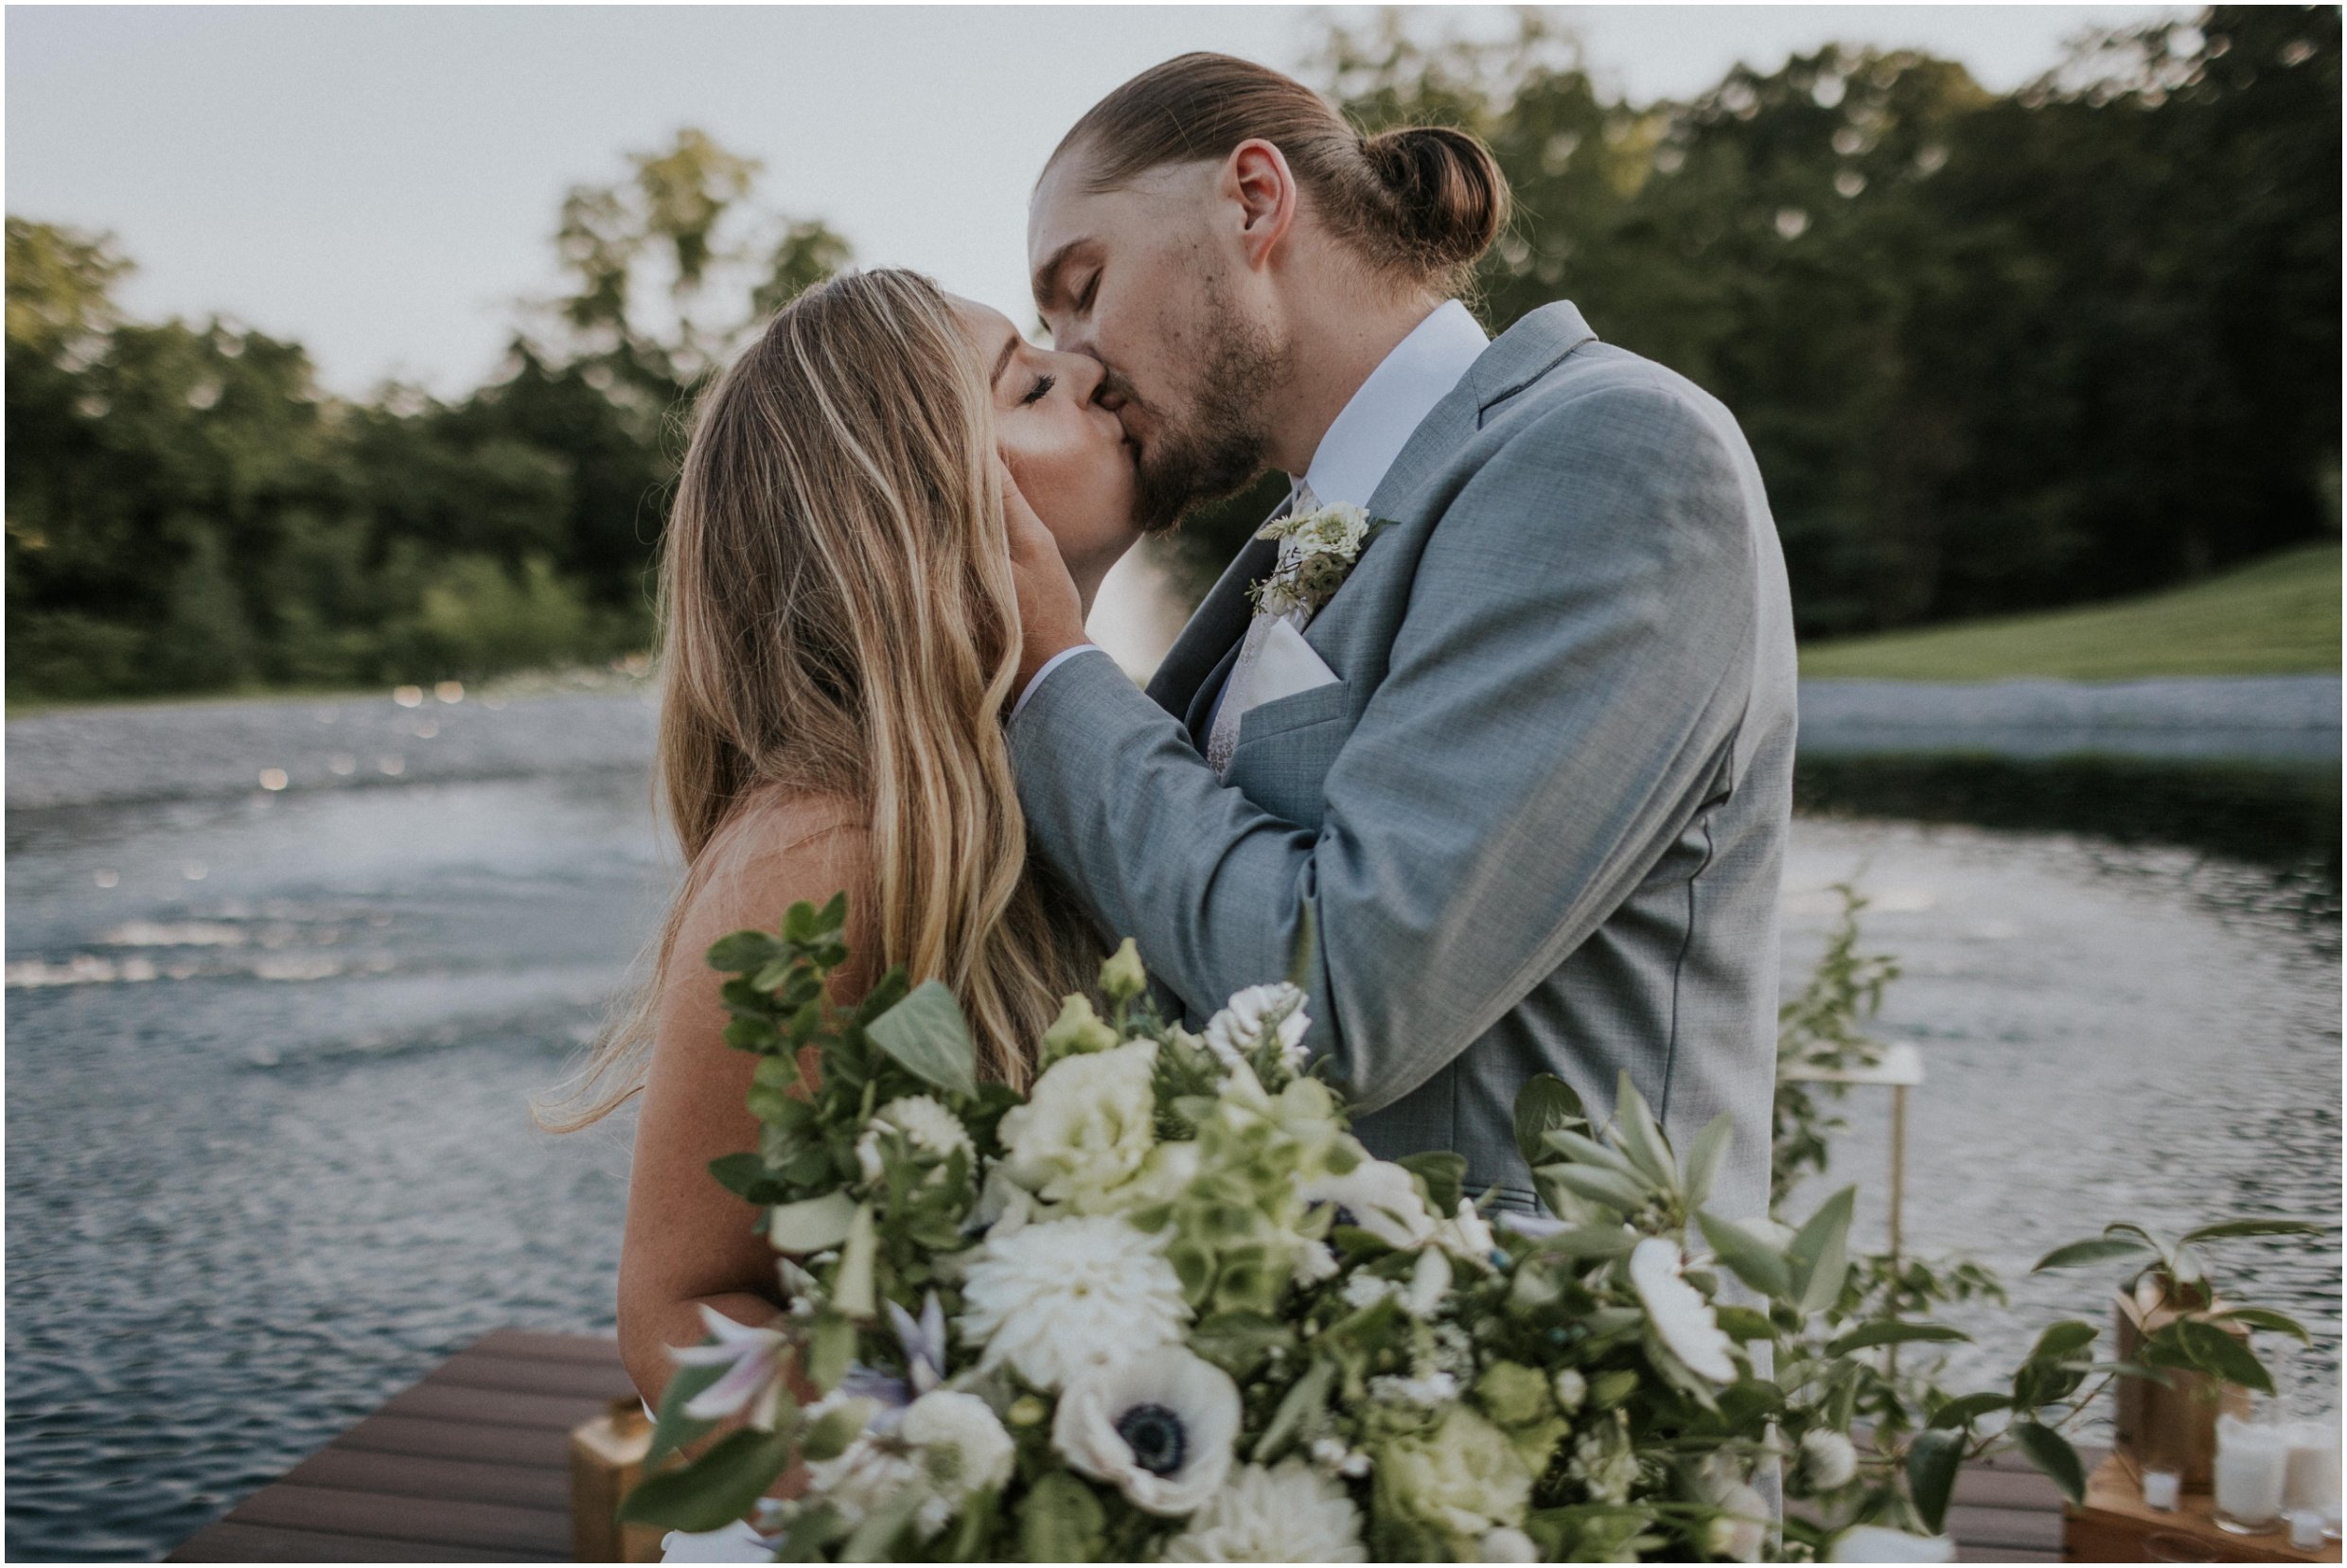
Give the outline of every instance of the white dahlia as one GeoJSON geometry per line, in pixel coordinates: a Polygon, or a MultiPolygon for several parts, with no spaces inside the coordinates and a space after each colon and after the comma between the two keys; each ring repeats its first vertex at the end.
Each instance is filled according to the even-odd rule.
{"type": "Polygon", "coordinates": [[[1304,992],[1285,982],[1246,988],[1232,995],[1226,1007],[1210,1018],[1204,1036],[1207,1047],[1226,1068],[1236,1066],[1268,1040],[1277,1040],[1279,1063],[1290,1072],[1300,1071],[1307,1058],[1301,1043],[1310,1027],[1304,992]]]}
{"type": "Polygon", "coordinates": [[[901,1135],[913,1149],[935,1157],[942,1165],[957,1148],[964,1154],[971,1172],[975,1173],[979,1155],[970,1136],[959,1119],[933,1098],[924,1095],[898,1098],[879,1107],[858,1139],[855,1151],[865,1181],[877,1182],[883,1173],[879,1144],[882,1137],[891,1132],[901,1135]]]}
{"type": "Polygon", "coordinates": [[[1071,1382],[1061,1395],[1052,1428],[1052,1442],[1074,1470],[1118,1488],[1136,1506],[1161,1516],[1182,1516],[1196,1510],[1220,1489],[1228,1472],[1243,1414],[1239,1389],[1226,1372],[1178,1345],[1162,1345],[1091,1368],[1071,1382]]]}
{"type": "Polygon", "coordinates": [[[1138,1232],[1114,1217],[1095,1216],[1032,1222],[1008,1236],[991,1236],[971,1259],[963,1284],[964,1312],[959,1321],[964,1341],[983,1346],[982,1365],[1008,1364],[1036,1387],[1055,1391],[1084,1371],[1137,1350],[1177,1342],[1190,1315],[1179,1278],[1159,1249],[1160,1239],[1138,1232]]]}
{"type": "Polygon", "coordinates": [[[1682,1278],[1683,1257],[1677,1243],[1664,1237],[1648,1237],[1633,1247],[1628,1266],[1632,1283],[1661,1343],[1668,1351],[1696,1375],[1721,1384],[1733,1382],[1736,1376],[1729,1336],[1719,1328],[1713,1308],[1695,1288],[1682,1278]]]}
{"type": "Polygon", "coordinates": [[[1157,1046],[1142,1039],[1110,1049],[1063,1058],[1035,1082],[1029,1101],[1005,1112],[998,1126],[1011,1177],[1050,1203],[1068,1203],[1081,1210],[1091,1209],[1139,1170],[1155,1144],[1156,1100],[1153,1082],[1157,1046]]]}
{"type": "Polygon", "coordinates": [[[1183,1562],[1366,1562],[1358,1511],[1344,1488],[1293,1456],[1271,1468],[1251,1465],[1241,1468],[1191,1519],[1188,1529],[1166,1545],[1163,1560],[1183,1562]]]}

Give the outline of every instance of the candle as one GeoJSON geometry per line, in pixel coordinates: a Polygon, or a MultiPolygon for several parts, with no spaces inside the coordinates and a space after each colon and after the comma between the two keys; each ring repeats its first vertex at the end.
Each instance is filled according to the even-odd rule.
{"type": "Polygon", "coordinates": [[[2245,1421],[2228,1414],[2218,1416],[2215,1477],[2215,1520],[2221,1527],[2237,1534],[2267,1534],[2279,1526],[2290,1449],[2287,1430],[2268,1422],[2245,1421]]]}
{"type": "Polygon", "coordinates": [[[2338,1429],[2329,1421],[2308,1420],[2296,1423],[2288,1429],[2290,1445],[2287,1462],[2284,1506],[2286,1511],[2306,1511],[2323,1520],[2338,1515],[2340,1496],[2340,1453],[2338,1429]]]}
{"type": "Polygon", "coordinates": [[[2312,1509],[2296,1509],[2287,1513],[2288,1540],[2291,1547],[2303,1551],[2310,1551],[2321,1546],[2323,1535],[2323,1522],[2320,1513],[2312,1509]]]}
{"type": "Polygon", "coordinates": [[[2181,1476],[2177,1471],[2163,1469],[2149,1469],[2142,1473],[2142,1487],[2144,1501],[2148,1507],[2161,1511],[2175,1511],[2179,1507],[2181,1476]]]}

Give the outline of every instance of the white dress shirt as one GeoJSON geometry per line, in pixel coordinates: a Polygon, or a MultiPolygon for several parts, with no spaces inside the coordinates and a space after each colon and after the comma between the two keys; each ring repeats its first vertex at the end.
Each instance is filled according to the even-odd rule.
{"type": "MultiPolygon", "coordinates": [[[[1307,485],[1319,505],[1349,504],[1364,509],[1412,433],[1443,397],[1456,388],[1490,342],[1466,306],[1452,299],[1438,307],[1394,347],[1363,382],[1324,434],[1300,483],[1307,485]]],[[[1042,667],[1014,706],[1014,716],[1060,663],[1081,653],[1105,651],[1089,643],[1061,652],[1042,667]]]]}

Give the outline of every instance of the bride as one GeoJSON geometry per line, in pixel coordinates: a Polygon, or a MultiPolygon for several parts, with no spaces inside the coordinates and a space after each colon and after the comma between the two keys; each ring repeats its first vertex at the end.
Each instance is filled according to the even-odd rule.
{"type": "MultiPolygon", "coordinates": [[[[557,1131],[586,1126],[642,1091],[618,1291],[619,1347],[633,1383],[655,1404],[673,1368],[665,1349],[704,1338],[703,1308],[757,1326],[780,1313],[774,1253],[756,1229],[757,1211],[710,1177],[710,1160],[758,1146],[758,1124],[744,1104],[755,1058],[725,1046],[717,979],[701,956],[724,933],[775,924],[790,903],[850,894],[852,960],[836,978],[839,1001],[852,1001],[889,965],[949,983],[974,1028],[982,1072],[1023,1087],[1028,1048],[1052,1021],[1060,995],[1088,985],[1103,949],[1088,923],[1029,859],[1000,716],[1017,672],[1019,626],[1004,507],[1030,504],[1055,537],[1088,608],[1103,576],[1138,537],[1133,455],[1116,415],[1092,402],[1099,363],[1029,344],[1005,317],[901,270],[835,277],[793,301],[699,400],[662,549],[659,781],[687,868],[659,940],[654,976],[630,1014],[599,1043],[557,1131]]],[[[709,1535],[670,1534],[667,1560],[762,1559],[771,1553],[740,1523],[709,1535]]]]}

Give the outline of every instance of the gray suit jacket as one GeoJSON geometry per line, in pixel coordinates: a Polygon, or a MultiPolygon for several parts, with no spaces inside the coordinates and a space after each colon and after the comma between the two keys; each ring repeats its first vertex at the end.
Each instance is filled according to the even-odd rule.
{"type": "Polygon", "coordinates": [[[1371,516],[1390,520],[1304,635],[1340,681],[1259,706],[1243,718],[1226,784],[1201,757],[1207,714],[1247,621],[1246,586],[1272,567],[1273,546],[1253,542],[1216,584],[1144,696],[1105,657],[1070,660],[1037,688],[1010,729],[1031,841],[1111,933],[1126,934],[1195,1020],[1235,990],[1282,975],[1304,905],[1316,920],[1309,1045],[1332,1060],[1374,1154],[1452,1149],[1511,1207],[1533,1204],[1528,1171],[1512,1144],[1511,1101],[1528,1076],[1555,1072],[1602,1119],[1625,1068],[1680,1148],[1721,1112],[1737,1125],[1713,1204],[1725,1214],[1765,1211],[1777,1004],[1778,896],[1795,730],[1795,655],[1782,555],[1753,456],[1728,411],[1677,374],[1597,340],[1574,306],[1560,302],[1530,314],[1497,339],[1414,432],[1370,502],[1371,516]]]}

